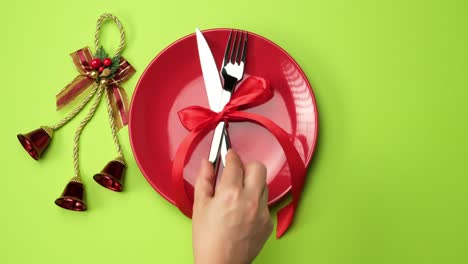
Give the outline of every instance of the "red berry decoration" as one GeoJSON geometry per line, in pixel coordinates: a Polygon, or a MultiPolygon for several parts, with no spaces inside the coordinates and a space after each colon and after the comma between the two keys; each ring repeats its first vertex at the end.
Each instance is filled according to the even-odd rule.
{"type": "Polygon", "coordinates": [[[102,73],[105,68],[104,66],[100,66],[102,67],[99,67],[98,71],[101,73],[101,71],[102,73]]]}
{"type": "Polygon", "coordinates": [[[101,65],[101,60],[99,58],[95,58],[90,61],[90,66],[94,69],[98,69],[101,65]]]}
{"type": "Polygon", "coordinates": [[[112,60],[109,58],[105,58],[103,61],[104,66],[107,67],[111,66],[112,64],[112,60]]]}

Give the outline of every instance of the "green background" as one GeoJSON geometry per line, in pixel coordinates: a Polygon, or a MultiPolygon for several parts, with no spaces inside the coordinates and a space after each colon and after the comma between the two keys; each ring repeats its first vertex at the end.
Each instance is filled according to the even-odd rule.
{"type": "MultiPolygon", "coordinates": [[[[1,131],[0,232],[0,263],[192,263],[191,238],[191,222],[155,192],[140,173],[132,157],[127,128],[119,133],[129,165],[125,193],[114,193],[95,184],[91,176],[114,156],[105,108],[101,107],[82,137],[81,162],[90,210],[82,214],[63,210],[53,204],[72,174],[72,138],[78,119],[56,133],[52,144],[41,161],[33,161],[17,143],[16,134],[58,121],[67,111],[55,112],[55,94],[77,74],[68,53],[87,45],[92,46],[96,20],[101,13],[110,12],[118,16],[126,29],[128,40],[124,54],[139,72],[124,85],[130,95],[147,64],[165,47],[180,37],[193,32],[195,28],[233,27],[249,30],[269,38],[287,50],[303,68],[313,86],[319,109],[319,141],[295,224],[283,239],[277,241],[272,236],[257,259],[257,263],[468,263],[467,135],[468,63],[468,5],[466,1],[336,1],[131,1],[5,1],[1,3],[1,99],[2,127],[1,131]]],[[[102,37],[105,46],[115,50],[118,31],[108,23],[102,37]]]]}

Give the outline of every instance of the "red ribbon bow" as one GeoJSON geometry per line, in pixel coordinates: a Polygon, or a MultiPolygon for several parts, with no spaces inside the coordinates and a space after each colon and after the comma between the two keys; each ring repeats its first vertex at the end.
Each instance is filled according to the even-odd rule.
{"type": "MultiPolygon", "coordinates": [[[[57,111],[70,103],[75,99],[94,83],[94,79],[90,77],[90,72],[93,70],[90,65],[90,61],[94,58],[88,46],[70,54],[76,67],[80,74],[60,92],[56,96],[57,111]]],[[[113,77],[109,80],[108,89],[111,89],[111,105],[113,109],[114,119],[116,122],[117,130],[128,124],[128,116],[127,112],[128,108],[128,97],[124,89],[118,84],[125,81],[135,73],[135,70],[128,61],[121,57],[120,60],[120,66],[115,73],[113,77]]]]}
{"type": "Polygon", "coordinates": [[[272,98],[273,94],[272,90],[268,83],[265,79],[251,76],[238,86],[230,101],[219,114],[201,106],[190,106],[178,112],[179,118],[185,128],[191,132],[183,139],[176,153],[172,169],[172,180],[175,187],[175,202],[177,206],[187,217],[192,218],[193,200],[189,197],[185,188],[185,181],[183,176],[183,172],[185,164],[194,147],[206,136],[208,132],[214,129],[220,121],[229,122],[233,122],[250,121],[262,126],[274,135],[285,153],[291,176],[291,183],[292,201],[278,212],[277,219],[277,238],[281,237],[288,229],[292,223],[305,181],[305,165],[299,154],[291,141],[287,132],[266,117],[252,113],[241,111],[243,110],[257,106],[266,102],[272,98]]]}

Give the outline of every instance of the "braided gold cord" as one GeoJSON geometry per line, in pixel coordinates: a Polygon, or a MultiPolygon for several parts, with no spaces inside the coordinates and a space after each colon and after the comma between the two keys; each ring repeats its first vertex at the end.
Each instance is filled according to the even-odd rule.
{"type": "Polygon", "coordinates": [[[123,157],[122,155],[122,157],[118,157],[114,159],[115,161],[119,162],[125,166],[127,166],[125,161],[123,157]]]}
{"type": "Polygon", "coordinates": [[[41,130],[42,129],[48,134],[51,139],[53,136],[54,131],[53,128],[52,128],[48,126],[41,126],[41,130]]]}
{"type": "MultiPolygon", "coordinates": [[[[125,33],[122,25],[119,19],[113,15],[108,13],[105,13],[98,19],[96,27],[95,40],[95,46],[97,50],[99,47],[99,39],[101,27],[103,23],[106,19],[110,19],[114,21],[118,28],[120,32],[120,40],[119,47],[117,48],[115,56],[120,56],[125,46],[125,33]]],[[[117,131],[115,122],[114,115],[111,103],[111,90],[107,88],[106,94],[106,98],[107,110],[109,118],[113,140],[118,154],[118,157],[115,159],[125,165],[125,161],[119,140],[117,135],[117,131]]]]}
{"type": "Polygon", "coordinates": [[[116,128],[114,116],[110,98],[111,98],[111,89],[107,89],[106,94],[106,98],[107,110],[109,118],[111,129],[112,134],[114,142],[117,152],[119,156],[118,158],[122,160],[123,160],[123,164],[125,164],[125,160],[124,160],[122,151],[117,134],[117,130],[116,128]]]}
{"type": "Polygon", "coordinates": [[[82,182],[80,177],[75,177],[77,176],[73,177],[74,178],[70,179],[70,183],[71,182],[83,183],[82,182]]]}
{"type": "Polygon", "coordinates": [[[88,113],[85,117],[80,123],[75,133],[74,139],[73,152],[73,161],[75,177],[76,178],[80,179],[81,178],[79,166],[79,140],[82,132],[84,128],[88,123],[94,115],[102,97],[103,91],[106,88],[100,84],[98,87],[97,85],[97,91],[95,100],[90,109],[88,113]]]}
{"type": "Polygon", "coordinates": [[[54,125],[50,127],[52,130],[56,130],[62,127],[63,126],[76,116],[86,105],[92,98],[96,92],[98,88],[98,84],[93,84],[91,92],[81,101],[79,105],[72,110],[67,116],[54,125]]]}
{"type": "Polygon", "coordinates": [[[116,56],[121,55],[122,52],[125,46],[125,33],[122,25],[119,19],[113,15],[108,13],[104,13],[106,14],[101,15],[97,22],[96,28],[95,39],[95,45],[96,51],[99,47],[99,39],[101,27],[103,23],[106,19],[112,19],[116,24],[120,32],[120,41],[119,46],[116,51],[116,56]]]}

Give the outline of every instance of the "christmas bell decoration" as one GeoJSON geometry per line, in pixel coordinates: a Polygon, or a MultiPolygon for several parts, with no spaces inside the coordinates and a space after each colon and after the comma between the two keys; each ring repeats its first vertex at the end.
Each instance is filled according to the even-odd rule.
{"type": "Polygon", "coordinates": [[[84,128],[93,117],[104,96],[105,98],[112,136],[118,156],[115,160],[111,161],[100,173],[95,175],[94,179],[103,186],[114,191],[123,191],[123,175],[125,168],[125,161],[117,133],[123,127],[128,124],[128,100],[125,90],[119,85],[135,74],[135,69],[121,54],[125,46],[125,35],[123,27],[119,19],[111,14],[106,13],[100,16],[97,22],[94,42],[96,49],[94,55],[87,46],[70,54],[73,62],[79,73],[69,84],[56,95],[56,105],[58,110],[74,103],[78,104],[62,120],[51,126],[44,126],[27,134],[17,134],[18,140],[31,157],[38,160],[51,141],[52,134],[65,125],[84,109],[87,104],[92,103],[84,119],[80,122],[73,138],[73,154],[74,176],[67,184],[61,196],[55,200],[55,204],[63,208],[75,211],[84,211],[88,208],[84,200],[84,186],[81,176],[79,160],[79,148],[80,138],[84,128]],[[113,20],[120,31],[120,43],[114,56],[110,56],[99,43],[99,39],[102,23],[108,19],[113,20]]]}
{"type": "Polygon", "coordinates": [[[84,185],[80,181],[80,180],[76,178],[69,181],[62,194],[59,198],[55,200],[55,204],[65,209],[76,211],[84,211],[88,209],[84,201],[84,185]]]}
{"type": "Polygon", "coordinates": [[[123,190],[123,182],[124,174],[126,166],[123,160],[119,159],[116,159],[109,162],[100,173],[93,176],[94,180],[104,187],[113,191],[120,192],[123,190]]]}
{"type": "Polygon", "coordinates": [[[17,137],[21,144],[31,157],[35,159],[35,160],[39,160],[42,154],[48,146],[51,140],[53,134],[53,130],[49,127],[42,127],[26,134],[18,134],[17,137]]]}

